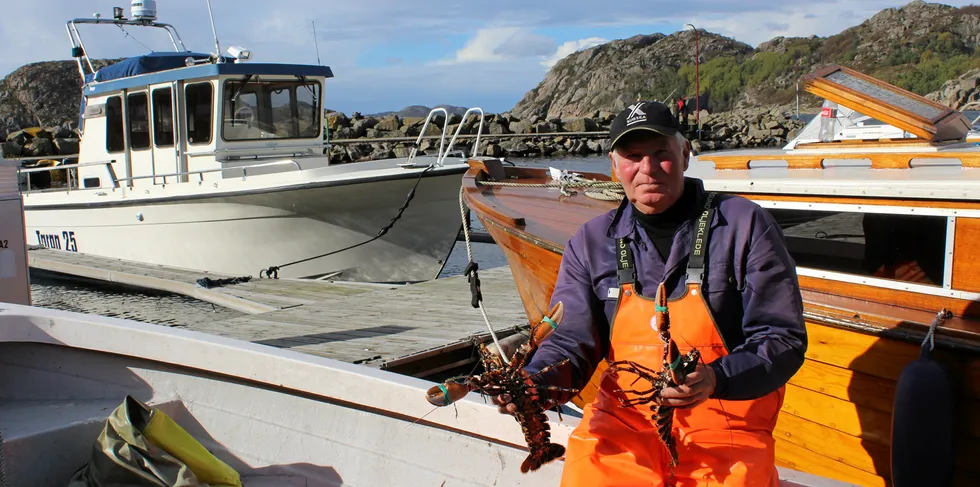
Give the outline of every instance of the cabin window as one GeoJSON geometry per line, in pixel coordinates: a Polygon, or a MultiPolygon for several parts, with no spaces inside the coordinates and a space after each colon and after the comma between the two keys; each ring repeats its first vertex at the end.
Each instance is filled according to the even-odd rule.
{"type": "Polygon", "coordinates": [[[213,86],[209,83],[196,83],[187,85],[185,89],[186,119],[188,143],[193,144],[208,144],[212,141],[213,86]]]}
{"type": "Polygon", "coordinates": [[[106,151],[111,153],[125,151],[124,134],[124,126],[122,112],[122,103],[120,95],[109,97],[105,105],[106,121],[106,151]]]}
{"type": "Polygon", "coordinates": [[[147,94],[145,92],[129,94],[128,99],[129,137],[130,147],[134,150],[142,150],[150,148],[149,115],[149,110],[147,94]]]}
{"type": "Polygon", "coordinates": [[[170,88],[154,90],[152,95],[153,107],[153,123],[154,145],[158,147],[172,147],[174,144],[174,132],[173,115],[172,92],[170,88]]]}
{"type": "Polygon", "coordinates": [[[943,216],[904,215],[850,212],[778,209],[769,209],[784,233],[789,251],[798,267],[852,274],[941,287],[944,280],[947,218],[943,216]]]}
{"type": "Polygon", "coordinates": [[[222,136],[224,140],[252,140],[275,139],[310,138],[321,137],[320,118],[320,84],[314,81],[295,80],[271,81],[250,79],[239,81],[225,81],[222,108],[222,136]]]}

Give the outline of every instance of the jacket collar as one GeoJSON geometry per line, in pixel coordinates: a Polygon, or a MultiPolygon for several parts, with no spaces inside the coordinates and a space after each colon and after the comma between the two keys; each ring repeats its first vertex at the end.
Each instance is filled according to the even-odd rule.
{"type": "MultiPolygon", "coordinates": [[[[625,196],[621,202],[606,232],[607,237],[615,239],[629,237],[635,237],[638,231],[638,225],[630,207],[631,204],[625,196]]],[[[699,205],[697,210],[692,210],[689,220],[697,217],[701,212],[701,205],[704,203],[705,193],[703,182],[698,178],[684,177],[685,191],[696,191],[699,205]]],[[[690,227],[689,222],[685,222],[681,227],[678,233],[686,228],[690,231],[690,227]]],[[[712,228],[715,224],[717,218],[712,221],[712,228]]]]}
{"type": "MultiPolygon", "coordinates": [[[[703,181],[697,178],[685,177],[685,191],[695,191],[697,195],[698,206],[692,210],[688,218],[679,228],[674,236],[670,254],[665,265],[664,279],[671,275],[688,256],[690,252],[694,222],[703,210],[703,206],[706,196],[703,181]]],[[[631,204],[625,196],[616,211],[606,233],[607,237],[614,239],[624,238],[640,242],[645,246],[649,237],[641,230],[630,208],[631,204]]],[[[720,212],[716,211],[708,227],[713,229],[718,226],[721,220],[720,212]]],[[[716,198],[715,207],[721,202],[716,198]]]]}

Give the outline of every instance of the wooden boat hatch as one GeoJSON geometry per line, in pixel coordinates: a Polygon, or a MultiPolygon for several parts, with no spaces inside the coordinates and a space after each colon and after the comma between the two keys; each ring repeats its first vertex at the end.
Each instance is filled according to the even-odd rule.
{"type": "Polygon", "coordinates": [[[856,110],[902,129],[928,142],[963,139],[971,128],[970,120],[965,115],[958,111],[916,94],[850,69],[836,65],[826,67],[807,76],[803,80],[806,91],[839,104],[856,110]]]}

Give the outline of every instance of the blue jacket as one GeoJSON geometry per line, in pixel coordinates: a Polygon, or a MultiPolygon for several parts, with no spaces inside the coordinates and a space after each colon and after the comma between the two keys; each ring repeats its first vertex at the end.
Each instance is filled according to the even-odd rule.
{"type": "MultiPolygon", "coordinates": [[[[730,354],[711,364],[718,379],[714,398],[732,400],[754,399],[765,395],[785,384],[802,365],[807,344],[801,295],[794,263],[786,247],[781,229],[768,212],[749,200],[738,196],[720,194],[715,199],[716,210],[712,218],[702,291],[730,354]]],[[[587,383],[597,365],[608,353],[610,324],[618,300],[609,290],[618,288],[615,238],[627,238],[634,256],[639,293],[652,297],[662,280],[671,298],[680,297],[686,290],[686,268],[691,245],[694,218],[702,211],[699,207],[676,232],[668,259],[665,263],[644,230],[634,219],[626,198],[618,208],[591,220],[581,227],[565,247],[551,304],[561,301],[564,305],[564,319],[558,329],[542,344],[526,367],[533,374],[548,365],[569,357],[570,364],[553,369],[544,375],[543,382],[565,388],[581,388],[587,383]]],[[[698,179],[686,178],[684,191],[698,191],[698,202],[705,200],[703,183],[698,179]]],[[[566,393],[558,400],[561,404],[572,397],[566,393]]]]}

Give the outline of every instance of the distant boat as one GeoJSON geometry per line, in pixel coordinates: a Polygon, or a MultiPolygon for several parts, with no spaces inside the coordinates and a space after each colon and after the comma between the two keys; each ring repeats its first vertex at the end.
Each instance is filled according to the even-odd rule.
{"type": "MultiPolygon", "coordinates": [[[[156,21],[156,2],[134,0],[130,19],[117,7],[112,18],[81,18],[66,22],[72,49],[82,79],[81,140],[77,161],[22,170],[22,178],[31,180],[24,194],[29,243],[45,247],[228,275],[255,275],[274,266],[282,266],[273,276],[387,282],[423,281],[439,276],[460,229],[458,201],[459,177],[467,168],[461,155],[449,156],[453,143],[446,144],[448,116],[444,116],[439,154],[404,158],[331,165],[325,141],[325,81],[334,75],[328,66],[251,63],[251,51],[233,46],[227,54],[188,52],[174,26],[156,21]],[[166,31],[174,51],[141,54],[95,70],[77,27],[88,24],[166,31]],[[411,190],[414,197],[400,214],[411,190]]],[[[425,127],[447,113],[438,109],[430,112],[425,127]]],[[[465,115],[479,116],[482,131],[482,110],[473,107],[465,115]]]]}
{"type": "MultiPolygon", "coordinates": [[[[807,91],[840,104],[847,126],[836,120],[833,140],[820,142],[818,116],[783,149],[749,149],[704,153],[692,158],[688,175],[703,179],[706,190],[745,196],[768,210],[782,227],[802,285],[809,346],[804,367],[790,380],[775,433],[777,465],[862,486],[927,485],[980,485],[980,468],[976,461],[980,435],[980,291],[980,147],[966,140],[972,124],[962,113],[846,68],[832,65],[805,78],[807,91]],[[925,483],[909,482],[910,476],[929,477],[925,483]],[[949,374],[937,373],[936,363],[945,367],[949,374]],[[930,375],[918,375],[925,363],[930,375]],[[918,360],[922,349],[929,360],[918,360]]],[[[529,320],[539,320],[549,306],[565,244],[584,223],[616,207],[623,196],[605,194],[598,184],[612,180],[606,173],[580,173],[578,179],[557,180],[546,170],[507,166],[488,158],[475,159],[463,180],[465,201],[503,251],[517,283],[529,320]]],[[[581,406],[592,400],[599,368],[591,384],[574,401],[581,406]]],[[[738,285],[721,274],[717,287],[738,285]]]]}

